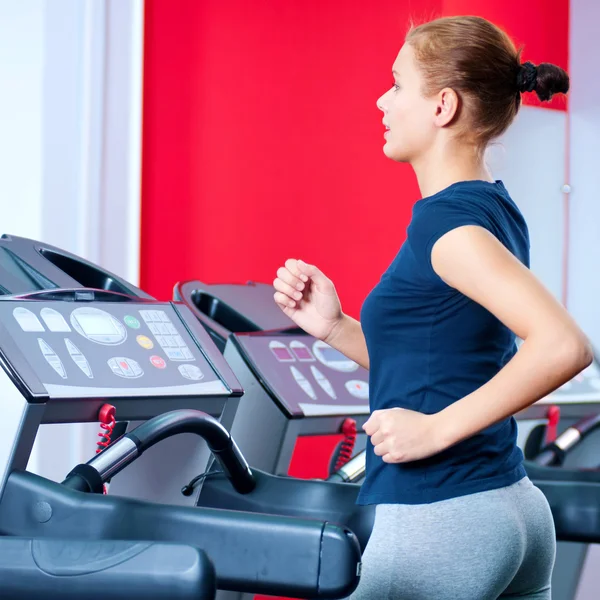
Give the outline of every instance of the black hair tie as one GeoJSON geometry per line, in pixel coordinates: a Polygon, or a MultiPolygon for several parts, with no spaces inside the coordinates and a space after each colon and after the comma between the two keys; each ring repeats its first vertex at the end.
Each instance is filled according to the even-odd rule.
{"type": "Polygon", "coordinates": [[[522,93],[525,92],[530,92],[534,91],[536,86],[538,69],[532,62],[526,62],[521,65],[517,75],[517,83],[518,91],[522,93]]]}

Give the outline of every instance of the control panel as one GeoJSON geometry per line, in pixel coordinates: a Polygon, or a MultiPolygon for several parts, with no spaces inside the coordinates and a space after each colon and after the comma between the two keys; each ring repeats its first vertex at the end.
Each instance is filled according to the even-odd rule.
{"type": "Polygon", "coordinates": [[[307,334],[276,334],[261,332],[234,335],[232,339],[248,364],[289,416],[293,418],[312,416],[369,414],[369,395],[368,372],[337,350],[307,334]]]}
{"type": "Polygon", "coordinates": [[[90,302],[83,305],[74,302],[18,300],[0,300],[0,321],[8,333],[7,339],[0,339],[0,348],[17,373],[20,373],[15,347],[27,362],[51,398],[140,396],[155,397],[168,395],[229,394],[229,390],[206,359],[174,308],[168,303],[112,303],[90,302]]]}

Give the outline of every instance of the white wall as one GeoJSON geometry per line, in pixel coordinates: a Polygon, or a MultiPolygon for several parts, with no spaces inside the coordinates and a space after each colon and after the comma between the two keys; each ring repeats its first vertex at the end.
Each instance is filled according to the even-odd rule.
{"type": "MultiPolygon", "coordinates": [[[[143,0],[0,0],[0,80],[4,84],[0,100],[0,206],[3,215],[1,231],[40,240],[61,247],[100,264],[135,283],[138,279],[139,243],[141,91],[143,0]]],[[[73,465],[90,457],[96,440],[97,425],[75,426],[51,425],[40,430],[29,469],[55,479],[61,479],[73,465]]]]}
{"type": "Polygon", "coordinates": [[[0,97],[0,211],[2,215],[2,233],[7,232],[23,235],[40,236],[42,231],[42,165],[43,161],[42,138],[43,93],[45,4],[45,0],[0,0],[0,79],[2,86],[0,97]]]}
{"type": "Polygon", "coordinates": [[[563,191],[566,150],[566,112],[534,107],[523,106],[513,124],[499,142],[489,149],[488,163],[495,177],[503,180],[510,194],[521,210],[528,223],[531,245],[531,269],[557,299],[562,300],[562,261],[564,249],[563,220],[563,191]]]}

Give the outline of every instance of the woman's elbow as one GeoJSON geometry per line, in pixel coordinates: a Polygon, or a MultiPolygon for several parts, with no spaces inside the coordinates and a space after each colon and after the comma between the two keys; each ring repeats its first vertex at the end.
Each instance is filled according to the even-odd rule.
{"type": "Polygon", "coordinates": [[[594,359],[593,349],[590,341],[582,332],[578,332],[571,335],[560,345],[559,350],[560,358],[563,363],[569,365],[570,369],[576,374],[580,373],[592,363],[594,359]]]}

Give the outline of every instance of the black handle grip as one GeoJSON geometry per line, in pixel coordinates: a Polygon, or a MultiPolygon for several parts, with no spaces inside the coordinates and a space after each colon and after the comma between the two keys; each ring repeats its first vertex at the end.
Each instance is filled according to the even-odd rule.
{"type": "Polygon", "coordinates": [[[534,463],[543,466],[561,466],[565,459],[566,453],[560,448],[553,443],[548,445],[536,456],[530,461],[534,463]]]}
{"type": "Polygon", "coordinates": [[[213,450],[214,455],[232,484],[236,491],[242,494],[246,494],[250,492],[254,489],[256,482],[252,472],[247,462],[234,440],[230,437],[230,447],[223,450],[213,450]]]}
{"type": "Polygon", "coordinates": [[[88,493],[103,493],[103,484],[101,476],[95,468],[87,464],[79,464],[70,472],[62,483],[66,487],[73,490],[88,493]]]}
{"type": "MultiPolygon", "coordinates": [[[[235,488],[239,493],[247,493],[254,489],[255,484],[252,472],[246,460],[226,429],[218,420],[204,412],[191,409],[181,409],[168,412],[148,420],[121,438],[89,461],[86,466],[93,469],[99,474],[101,481],[117,474],[146,450],[166,438],[183,433],[193,433],[203,438],[235,488]]],[[[77,485],[78,481],[71,481],[70,487],[77,485]]],[[[75,468],[70,475],[75,473],[75,468]]]]}
{"type": "Polygon", "coordinates": [[[584,418],[572,426],[579,431],[582,437],[588,434],[595,429],[600,425],[600,413],[598,414],[594,414],[584,418]]]}

